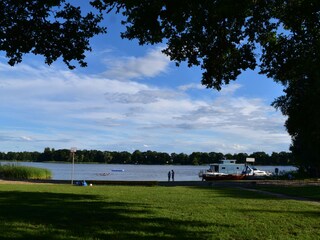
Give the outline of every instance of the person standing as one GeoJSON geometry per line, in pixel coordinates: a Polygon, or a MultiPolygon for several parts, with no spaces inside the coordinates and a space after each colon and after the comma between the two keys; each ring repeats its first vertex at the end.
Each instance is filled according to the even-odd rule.
{"type": "Polygon", "coordinates": [[[174,181],[174,179],[175,173],[173,169],[171,172],[172,181],[174,181]]]}
{"type": "Polygon", "coordinates": [[[171,176],[171,172],[169,170],[168,175],[168,181],[170,181],[171,176]]]}

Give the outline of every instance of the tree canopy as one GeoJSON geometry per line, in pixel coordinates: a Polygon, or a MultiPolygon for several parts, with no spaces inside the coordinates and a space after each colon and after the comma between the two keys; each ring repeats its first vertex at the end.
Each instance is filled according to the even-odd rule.
{"type": "Polygon", "coordinates": [[[292,150],[296,161],[300,163],[300,169],[314,176],[320,176],[320,126],[317,120],[320,114],[319,104],[320,100],[319,63],[320,41],[320,0],[204,0],[200,1],[188,0],[183,1],[173,0],[141,0],[137,1],[121,0],[94,0],[90,3],[99,11],[82,15],[81,9],[61,0],[41,1],[27,0],[21,1],[5,0],[0,3],[0,13],[2,17],[0,21],[0,51],[5,51],[11,65],[20,62],[24,53],[42,54],[48,64],[61,57],[69,68],[73,68],[71,61],[76,60],[82,66],[86,66],[84,59],[86,51],[90,50],[88,39],[97,34],[103,33],[106,29],[98,25],[104,15],[113,11],[124,16],[123,25],[127,28],[120,36],[129,39],[138,39],[140,44],[153,44],[165,42],[168,46],[162,51],[178,64],[185,61],[190,66],[200,66],[203,71],[202,83],[209,88],[221,89],[222,85],[234,80],[245,70],[259,68],[261,73],[284,85],[285,93],[272,104],[288,117],[285,125],[292,138],[292,150]]]}
{"type": "MultiPolygon", "coordinates": [[[[204,164],[217,163],[224,158],[237,160],[238,163],[245,163],[247,157],[252,157],[256,160],[255,164],[260,165],[293,165],[292,154],[287,152],[280,152],[278,153],[274,152],[270,155],[264,152],[255,152],[251,154],[244,153],[226,154],[218,152],[194,152],[190,154],[180,153],[170,153],[151,151],[142,151],[136,150],[132,153],[125,151],[120,152],[114,151],[84,150],[77,150],[75,157],[75,161],[80,163],[89,162],[112,164],[137,164],[160,165],[172,164],[177,165],[200,165],[204,164]]],[[[0,160],[13,161],[22,161],[45,162],[51,161],[60,162],[71,162],[71,156],[70,149],[60,149],[56,150],[52,148],[46,147],[43,152],[6,152],[8,153],[0,152],[0,160]]]]}
{"type": "Polygon", "coordinates": [[[73,60],[77,61],[82,67],[86,67],[85,56],[85,52],[91,50],[89,43],[89,39],[97,34],[104,33],[106,29],[98,25],[102,19],[102,15],[90,12],[86,14],[82,13],[80,8],[72,5],[64,0],[49,0],[45,1],[29,0],[4,0],[0,2],[0,50],[5,52],[11,66],[21,62],[24,54],[31,53],[37,55],[41,55],[45,57],[45,62],[49,65],[61,57],[71,70],[75,67],[72,63],[73,60]]]}

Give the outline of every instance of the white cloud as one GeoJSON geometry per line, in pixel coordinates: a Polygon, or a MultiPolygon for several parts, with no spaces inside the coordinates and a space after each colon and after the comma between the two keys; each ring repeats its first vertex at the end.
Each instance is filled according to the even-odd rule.
{"type": "Polygon", "coordinates": [[[238,84],[227,85],[221,92],[211,93],[209,98],[196,99],[186,91],[193,88],[200,89],[201,84],[195,84],[180,86],[178,91],[173,88],[163,88],[133,81],[128,79],[144,77],[152,77],[167,71],[168,61],[157,49],[148,52],[146,57],[121,59],[110,65],[106,75],[79,74],[78,72],[63,71],[58,68],[40,67],[24,64],[20,64],[13,68],[0,63],[0,73],[4,73],[0,83],[0,108],[2,112],[3,130],[0,134],[0,147],[8,148],[17,144],[27,150],[41,150],[47,146],[57,148],[68,148],[74,145],[81,149],[129,150],[152,146],[152,150],[173,152],[212,151],[232,152],[261,150],[268,151],[282,150],[284,146],[289,146],[290,140],[283,128],[284,118],[260,98],[235,97],[235,93],[242,86],[238,84]],[[104,77],[111,74],[112,78],[104,77]]]}
{"type": "Polygon", "coordinates": [[[223,95],[231,95],[235,93],[236,91],[242,87],[240,84],[236,83],[230,83],[230,84],[223,87],[220,92],[223,95]]]}
{"type": "MultiPolygon", "coordinates": [[[[221,95],[231,95],[235,92],[240,88],[242,87],[240,84],[236,83],[231,83],[228,85],[223,86],[223,87],[219,93],[221,95]]],[[[189,83],[191,84],[182,85],[178,87],[178,90],[185,92],[185,91],[194,90],[202,90],[206,89],[206,87],[200,83],[189,83]]]]}
{"type": "Polygon", "coordinates": [[[31,137],[23,136],[20,138],[27,141],[32,141],[32,138],[31,137]]]}
{"type": "Polygon", "coordinates": [[[161,73],[166,73],[170,62],[168,57],[162,53],[160,48],[156,48],[158,49],[149,50],[145,56],[141,57],[124,57],[117,59],[111,58],[113,59],[105,59],[106,66],[108,69],[104,74],[105,77],[122,80],[138,79],[148,77],[154,77],[161,73]]]}
{"type": "Polygon", "coordinates": [[[204,87],[202,84],[189,83],[191,84],[182,85],[177,88],[181,91],[187,91],[193,89],[201,90],[205,89],[205,85],[204,87]]]}

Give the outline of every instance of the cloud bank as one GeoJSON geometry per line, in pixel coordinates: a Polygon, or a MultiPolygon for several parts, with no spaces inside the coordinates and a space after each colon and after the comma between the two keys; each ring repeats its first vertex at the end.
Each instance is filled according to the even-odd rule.
{"type": "Polygon", "coordinates": [[[218,94],[211,95],[208,92],[206,98],[195,98],[188,90],[202,91],[201,85],[192,83],[176,87],[161,87],[149,84],[141,79],[154,78],[169,71],[169,59],[160,53],[160,49],[154,49],[147,52],[145,56],[107,59],[107,70],[100,74],[82,74],[76,71],[72,72],[53,67],[46,67],[24,64],[12,68],[0,62],[0,103],[1,115],[0,146],[3,151],[37,150],[42,151],[44,147],[67,148],[74,146],[80,149],[92,149],[126,151],[151,149],[156,151],[175,152],[211,151],[228,153],[262,151],[270,152],[286,150],[290,143],[290,139],[283,126],[285,119],[262,99],[237,96],[237,90],[241,88],[241,84],[229,84],[218,94]]]}

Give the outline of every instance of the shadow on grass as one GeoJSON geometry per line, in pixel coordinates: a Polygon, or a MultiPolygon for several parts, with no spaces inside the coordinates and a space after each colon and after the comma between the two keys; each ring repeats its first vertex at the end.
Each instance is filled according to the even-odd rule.
{"type": "MultiPolygon", "coordinates": [[[[288,215],[294,216],[298,216],[300,215],[304,217],[313,218],[319,219],[320,215],[319,211],[314,211],[306,210],[302,211],[296,210],[283,210],[282,212],[288,215]]],[[[267,213],[269,213],[277,215],[279,214],[279,210],[265,209],[251,209],[249,210],[245,210],[247,211],[254,212],[258,214],[267,213]]],[[[242,212],[241,210],[237,210],[237,211],[242,212]]]]}
{"type": "MultiPolygon", "coordinates": [[[[204,231],[199,233],[191,230],[195,226],[206,230],[208,223],[197,221],[182,221],[175,219],[162,218],[152,213],[152,207],[147,204],[132,203],[128,204],[121,202],[109,202],[94,195],[68,194],[63,193],[29,192],[12,191],[10,192],[0,192],[0,204],[1,208],[0,221],[0,239],[200,239],[204,239],[211,236],[211,233],[204,231]]],[[[231,226],[216,223],[223,228],[230,228],[231,226]]]]}
{"type": "Polygon", "coordinates": [[[248,191],[237,187],[238,186],[232,187],[234,186],[223,186],[197,187],[191,186],[193,187],[188,187],[195,190],[197,189],[201,191],[201,192],[205,192],[210,195],[214,195],[211,197],[216,198],[228,198],[247,199],[251,199],[255,200],[256,199],[260,199],[271,200],[276,198],[276,197],[264,194],[257,192],[248,191]]]}
{"type": "Polygon", "coordinates": [[[304,198],[308,200],[320,202],[320,186],[270,186],[272,185],[263,186],[259,185],[254,187],[254,189],[270,192],[275,193],[282,194],[299,198],[304,198]]]}
{"type": "Polygon", "coordinates": [[[228,195],[237,195],[237,197],[248,199],[269,199],[286,200],[290,200],[310,201],[319,202],[319,195],[320,187],[271,187],[251,186],[239,187],[217,187],[214,189],[228,195]]]}

